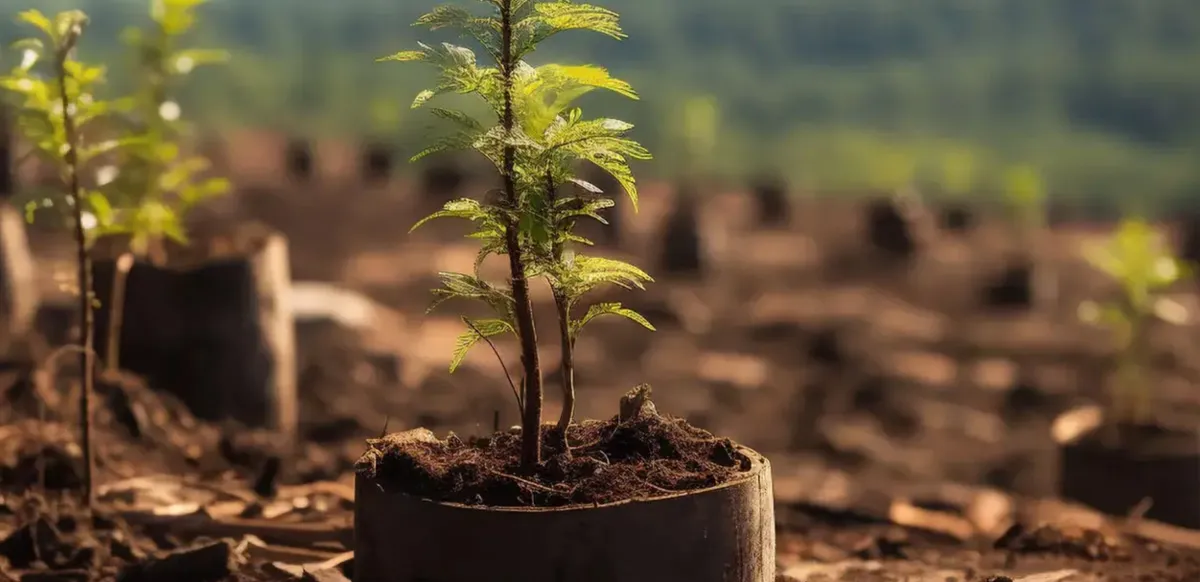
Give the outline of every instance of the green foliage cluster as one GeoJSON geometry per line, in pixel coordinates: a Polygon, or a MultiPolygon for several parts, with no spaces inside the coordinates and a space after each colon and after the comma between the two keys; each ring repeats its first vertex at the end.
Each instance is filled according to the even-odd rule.
{"type": "Polygon", "coordinates": [[[1085,256],[1089,262],[1120,284],[1120,297],[1110,302],[1084,302],[1079,311],[1082,320],[1110,328],[1119,346],[1116,383],[1113,388],[1112,405],[1115,420],[1122,424],[1143,424],[1151,420],[1152,396],[1150,386],[1147,337],[1148,324],[1157,319],[1180,324],[1189,317],[1184,307],[1162,296],[1162,292],[1186,276],[1186,267],[1172,254],[1165,238],[1143,219],[1126,219],[1108,242],[1086,248],[1085,256]]]}
{"type": "MultiPolygon", "coordinates": [[[[34,148],[17,163],[36,157],[56,170],[64,186],[77,182],[81,171],[105,155],[127,145],[126,139],[86,140],[94,126],[120,108],[121,102],[100,100],[96,96],[97,89],[105,81],[106,67],[99,65],[90,65],[72,58],[77,42],[89,19],[80,11],[62,12],[51,18],[36,10],[20,12],[18,19],[38,30],[41,36],[18,40],[13,46],[20,56],[20,63],[0,79],[0,87],[16,96],[18,130],[34,148]]],[[[81,203],[94,212],[109,206],[104,194],[98,190],[65,188],[67,209],[81,203]]],[[[31,201],[26,204],[27,219],[41,206],[55,206],[52,201],[31,201]]]]}
{"type": "Polygon", "coordinates": [[[184,221],[186,215],[195,205],[227,192],[231,186],[225,178],[202,177],[210,165],[206,158],[182,153],[182,138],[187,135],[173,91],[178,81],[199,66],[226,62],[229,57],[225,51],[179,48],[180,39],[192,29],[196,20],[195,10],[209,0],[150,0],[151,26],[145,29],[136,27],[127,28],[122,36],[136,59],[138,84],[134,95],[129,99],[133,115],[117,121],[129,145],[121,150],[102,185],[108,197],[96,199],[92,206],[97,222],[94,235],[121,234],[130,235],[132,252],[162,261],[162,239],[169,238],[181,243],[187,243],[184,221]]]}
{"type": "MultiPolygon", "coordinates": [[[[558,426],[563,432],[570,423],[574,393],[571,351],[578,334],[590,322],[604,315],[624,316],[652,330],[653,326],[641,316],[618,303],[592,304],[579,316],[575,313],[584,295],[605,284],[642,289],[652,278],[639,268],[617,260],[577,253],[573,247],[592,243],[572,232],[578,219],[604,220],[599,212],[616,204],[597,187],[575,175],[581,163],[593,164],[612,176],[624,189],[636,209],[639,191],[628,161],[650,159],[650,152],[627,136],[633,125],[611,118],[586,119],[575,101],[594,90],[605,90],[635,100],[637,95],[628,83],[612,77],[606,69],[592,65],[529,64],[526,59],[540,43],[565,30],[590,30],[618,40],[624,38],[616,13],[601,7],[562,0],[479,0],[490,9],[485,17],[460,7],[440,6],[415,23],[433,29],[451,28],[476,40],[492,62],[481,65],[472,49],[449,43],[419,45],[420,49],[396,53],[380,61],[426,62],[439,72],[436,87],[419,92],[411,106],[418,109],[442,94],[475,94],[486,104],[493,117],[485,123],[457,109],[431,108],[433,114],[456,125],[458,130],[417,154],[414,159],[449,150],[471,150],[491,161],[503,178],[505,189],[482,199],[458,199],[413,226],[414,230],[431,219],[449,217],[472,221],[475,230],[468,236],[481,244],[474,273],[440,273],[444,286],[436,290],[434,307],[449,299],[478,300],[490,307],[495,317],[478,321],[463,317],[467,329],[458,341],[449,369],[454,372],[472,347],[494,336],[511,333],[521,339],[524,374],[517,397],[524,421],[526,447],[539,443],[541,382],[537,361],[535,329],[526,285],[529,279],[542,278],[550,285],[557,305],[563,344],[564,414],[558,426]],[[487,282],[478,269],[492,255],[508,256],[511,280],[508,286],[487,282]]],[[[527,467],[536,462],[536,454],[524,458],[527,467]]]]}

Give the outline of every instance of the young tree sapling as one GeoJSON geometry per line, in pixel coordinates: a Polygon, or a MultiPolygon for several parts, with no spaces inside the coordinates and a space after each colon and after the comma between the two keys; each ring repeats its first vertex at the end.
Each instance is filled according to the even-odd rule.
{"type": "Polygon", "coordinates": [[[1150,323],[1156,318],[1180,324],[1187,319],[1186,308],[1162,296],[1161,292],[1185,276],[1185,267],[1171,252],[1164,238],[1146,221],[1139,219],[1128,219],[1123,221],[1109,241],[1085,248],[1085,257],[1091,264],[1119,283],[1120,296],[1109,302],[1088,301],[1079,306],[1079,316],[1085,321],[1107,327],[1113,332],[1118,347],[1116,378],[1111,395],[1111,407],[1114,427],[1147,425],[1152,421],[1147,335],[1150,323]]]}
{"type": "MultiPolygon", "coordinates": [[[[379,60],[432,63],[441,72],[436,88],[420,92],[412,104],[415,109],[444,93],[477,94],[497,118],[490,128],[461,111],[433,108],[434,115],[457,124],[460,130],[414,156],[414,161],[441,151],[471,149],[483,155],[495,165],[504,181],[502,190],[482,200],[462,199],[448,202],[443,209],[418,222],[413,229],[436,217],[464,218],[476,224],[471,237],[481,242],[474,274],[440,273],[444,286],[436,291],[435,306],[451,298],[479,299],[493,310],[495,318],[478,320],[462,317],[468,329],[459,339],[449,368],[455,371],[473,345],[510,332],[520,340],[523,374],[517,399],[522,411],[522,468],[531,472],[541,461],[542,378],[528,280],[541,276],[551,282],[563,329],[564,391],[571,390],[571,347],[580,327],[601,314],[617,314],[642,319],[616,303],[594,306],[579,320],[571,320],[571,308],[583,293],[604,282],[639,286],[650,277],[634,267],[609,259],[574,256],[564,245],[584,241],[570,232],[577,217],[599,217],[598,212],[614,203],[609,199],[559,196],[558,187],[570,180],[594,195],[599,189],[572,176],[570,167],[573,160],[588,160],[614,176],[636,205],[636,186],[627,160],[649,158],[646,150],[624,136],[632,126],[615,120],[583,120],[579,109],[570,106],[575,99],[598,87],[634,98],[633,90],[598,67],[550,65],[534,68],[523,60],[544,40],[566,30],[590,30],[618,39],[623,38],[617,15],[605,8],[559,0],[480,0],[490,8],[490,15],[480,17],[461,7],[439,6],[415,23],[433,29],[451,28],[477,40],[496,66],[479,66],[473,50],[449,43],[401,52],[379,60]],[[508,256],[510,284],[503,288],[480,278],[479,265],[492,254],[508,256]]],[[[569,400],[559,424],[564,430],[571,417],[569,400]]]]}
{"type": "Polygon", "coordinates": [[[1019,165],[1009,168],[1004,175],[1004,196],[1013,221],[1024,244],[1031,249],[1035,243],[1033,239],[1045,225],[1046,187],[1039,172],[1031,166],[1019,165]]]}
{"type": "MultiPolygon", "coordinates": [[[[105,79],[105,67],[85,64],[75,59],[75,51],[89,20],[82,11],[65,11],[50,17],[35,9],[19,13],[19,21],[37,28],[41,36],[19,40],[14,47],[23,52],[21,63],[0,80],[0,87],[16,94],[19,99],[18,126],[27,141],[34,145],[33,155],[54,168],[63,183],[63,202],[70,210],[75,238],[79,302],[82,319],[82,336],[79,352],[82,387],[79,408],[84,465],[82,479],[89,508],[94,500],[94,452],[91,427],[91,400],[94,382],[94,341],[93,302],[85,207],[95,216],[103,215],[110,204],[102,192],[84,187],[82,173],[91,161],[127,145],[127,140],[88,141],[83,137],[88,126],[112,113],[117,107],[117,103],[97,100],[94,91],[105,79]]],[[[44,204],[32,202],[26,206],[27,218],[32,221],[32,213],[44,204]]]]}
{"type": "Polygon", "coordinates": [[[1047,190],[1041,174],[1035,167],[1028,165],[1017,165],[1009,168],[1003,173],[1003,195],[1024,256],[1028,270],[1034,305],[1052,306],[1058,301],[1058,276],[1046,261],[1037,260],[1037,238],[1047,225],[1047,190]]]}
{"type": "Polygon", "coordinates": [[[209,0],[150,0],[151,25],[145,29],[131,27],[123,33],[123,39],[135,56],[137,89],[132,99],[134,114],[125,120],[121,129],[130,143],[121,151],[116,165],[103,168],[102,186],[112,204],[99,209],[94,236],[123,234],[130,238],[129,251],[118,258],[113,279],[106,360],[108,370],[118,369],[125,283],[135,258],[161,265],[166,259],[166,239],[187,245],[185,222],[186,214],[199,203],[228,192],[230,185],[225,178],[201,177],[211,166],[207,158],[182,154],[181,141],[188,131],[180,116],[180,109],[172,94],[177,82],[199,66],[227,62],[226,51],[182,48],[178,44],[196,22],[195,10],[209,0]]]}

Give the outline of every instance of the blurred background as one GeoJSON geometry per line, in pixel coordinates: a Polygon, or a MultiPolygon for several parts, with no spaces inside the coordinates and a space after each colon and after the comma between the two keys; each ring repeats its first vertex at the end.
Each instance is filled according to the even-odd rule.
{"type": "MultiPolygon", "coordinates": [[[[607,293],[641,311],[660,329],[652,334],[621,321],[596,323],[578,344],[579,418],[609,417],[625,389],[650,381],[660,408],[773,455],[781,474],[829,465],[877,479],[958,481],[1038,494],[1054,493],[1057,465],[1052,423],[1063,410],[1103,399],[1115,351],[1108,336],[1075,316],[1080,302],[1111,296],[1115,284],[1080,258],[1080,245],[1097,240],[1126,211],[1174,218],[1200,195],[1200,4],[1193,0],[771,0],[606,0],[622,17],[629,41],[567,33],[547,44],[532,60],[602,64],[641,92],[640,103],[588,95],[584,111],[629,120],[657,159],[634,168],[643,186],[640,214],[622,199],[612,228],[590,230],[605,253],[631,260],[660,279],[645,293],[607,293]],[[1052,227],[1030,233],[1007,209],[1012,196],[1024,196],[1052,227]]],[[[305,476],[338,476],[382,427],[487,432],[497,410],[504,427],[517,422],[508,387],[491,351],[479,348],[454,376],[445,371],[460,324],[453,308],[424,316],[437,271],[470,269],[476,248],[453,223],[408,235],[408,225],[452,196],[478,194],[489,182],[474,159],[405,164],[437,131],[427,113],[408,106],[433,75],[421,67],[373,61],[437,36],[410,25],[433,4],[424,0],[216,0],[203,8],[194,46],[231,50],[230,64],[196,71],[180,95],[184,115],[200,129],[197,144],[234,183],[236,191],[212,208],[217,218],[259,220],[289,237],[302,432],[314,447],[305,476]]],[[[1198,331],[1191,322],[1155,329],[1156,407],[1190,424],[1200,417],[1198,331]]],[[[113,91],[127,92],[132,69],[120,30],[147,19],[145,0],[38,0],[43,11],[80,7],[94,19],[79,58],[109,64],[113,91]]],[[[30,235],[47,306],[70,310],[73,300],[59,293],[55,273],[70,272],[70,249],[35,227],[30,235]]],[[[538,290],[549,418],[557,414],[557,351],[548,294],[538,290]]],[[[0,39],[27,33],[4,19],[0,39]]],[[[0,13],[13,14],[28,3],[1,0],[0,13]]],[[[1176,299],[1189,308],[1196,304],[1186,284],[1176,299]]],[[[516,365],[513,345],[501,343],[510,370],[516,365]]]]}
{"type": "MultiPolygon", "coordinates": [[[[758,0],[749,4],[704,0],[611,1],[631,38],[619,43],[593,34],[561,35],[533,59],[601,63],[633,84],[643,97],[641,104],[593,97],[594,107],[638,125],[637,135],[660,157],[641,173],[667,177],[681,169],[680,146],[671,136],[682,98],[710,94],[719,104],[722,124],[712,171],[728,177],[779,168],[798,185],[827,191],[872,186],[875,170],[897,154],[915,158],[929,173],[944,149],[967,148],[980,159],[980,181],[994,186],[1006,164],[1036,162],[1059,197],[1086,200],[1089,205],[1114,208],[1131,195],[1177,205],[1198,192],[1200,124],[1200,7],[1187,0],[1115,1],[1100,6],[1083,0],[982,0],[968,4],[949,0],[758,0]]],[[[219,0],[204,8],[198,45],[226,47],[237,56],[230,66],[200,71],[184,93],[185,112],[208,128],[267,128],[314,136],[374,136],[394,139],[411,153],[429,124],[426,115],[407,110],[412,96],[431,79],[420,67],[374,63],[373,58],[411,47],[426,32],[409,26],[432,3],[385,0],[219,0]]],[[[94,18],[85,56],[111,64],[116,88],[128,81],[129,70],[118,65],[129,57],[117,40],[123,27],[147,19],[141,0],[41,0],[41,10],[80,7],[94,18]]],[[[16,26],[6,19],[0,35],[16,39],[16,26]]],[[[4,14],[26,5],[4,0],[4,14]]]]}

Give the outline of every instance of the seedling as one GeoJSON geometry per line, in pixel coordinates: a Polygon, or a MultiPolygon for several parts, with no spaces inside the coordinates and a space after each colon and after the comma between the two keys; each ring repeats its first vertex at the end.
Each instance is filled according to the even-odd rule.
{"type": "MultiPolygon", "coordinates": [[[[101,214],[111,205],[101,192],[84,188],[81,177],[85,167],[96,158],[126,145],[125,141],[117,140],[89,143],[83,137],[89,125],[112,112],[117,104],[96,100],[94,90],[104,81],[105,67],[87,65],[75,59],[76,48],[89,20],[82,11],[65,11],[50,17],[36,10],[20,12],[18,20],[37,29],[41,35],[18,41],[15,47],[22,51],[22,62],[0,80],[0,87],[17,95],[19,99],[18,126],[27,141],[35,146],[32,154],[56,169],[63,183],[62,201],[69,209],[73,219],[77,264],[79,305],[83,320],[79,358],[83,384],[80,401],[81,447],[85,463],[82,479],[89,508],[94,500],[94,460],[91,433],[91,398],[94,383],[93,352],[94,337],[93,301],[87,229],[84,216],[85,205],[93,214],[101,214]]],[[[35,202],[26,208],[28,219],[39,205],[35,202]]]]}
{"type": "Polygon", "coordinates": [[[99,179],[112,205],[96,205],[94,236],[119,234],[130,237],[130,251],[118,258],[114,275],[108,333],[107,369],[116,370],[119,365],[119,348],[126,280],[135,258],[148,260],[153,264],[162,264],[166,259],[165,240],[186,244],[185,217],[197,204],[227,192],[231,185],[224,178],[200,178],[211,166],[206,158],[182,154],[180,139],[186,132],[179,105],[171,98],[177,82],[199,66],[225,62],[229,57],[224,51],[185,49],[178,46],[181,37],[191,30],[196,20],[195,10],[209,0],[150,0],[151,25],[147,29],[129,28],[121,35],[136,59],[138,87],[131,100],[134,115],[125,120],[123,130],[130,147],[121,149],[117,165],[102,168],[99,179]]]}
{"type": "Polygon", "coordinates": [[[542,380],[528,279],[543,276],[551,285],[559,313],[562,338],[565,405],[559,428],[564,430],[571,421],[573,399],[572,348],[581,327],[602,314],[622,315],[650,327],[642,317],[616,303],[593,305],[578,321],[571,313],[583,294],[607,282],[637,288],[651,278],[638,268],[615,260],[577,255],[566,247],[572,243],[589,243],[571,232],[577,218],[600,218],[599,211],[612,206],[614,201],[597,196],[601,189],[572,175],[573,162],[585,159],[613,176],[637,207],[637,188],[627,160],[650,158],[648,151],[626,137],[632,125],[612,119],[583,120],[580,108],[570,105],[579,97],[597,88],[636,98],[630,86],[598,66],[530,65],[523,60],[544,40],[566,30],[592,30],[616,39],[624,38],[616,13],[600,7],[561,0],[480,0],[491,8],[487,16],[477,16],[464,8],[440,6],[415,23],[433,29],[451,28],[477,40],[496,66],[480,66],[472,49],[448,43],[401,52],[379,60],[431,63],[441,71],[437,87],[418,93],[412,108],[419,108],[440,94],[453,93],[479,95],[497,119],[490,128],[464,112],[435,108],[433,114],[459,125],[459,131],[412,157],[414,161],[440,151],[472,149],[494,163],[502,178],[504,187],[481,200],[463,199],[448,202],[443,209],[418,222],[413,229],[434,218],[453,217],[473,221],[476,230],[468,236],[481,242],[474,274],[440,273],[444,287],[435,290],[435,306],[449,299],[477,299],[492,308],[495,318],[475,320],[462,317],[469,330],[459,337],[449,368],[454,372],[474,345],[511,332],[520,341],[523,372],[519,390],[513,382],[522,418],[522,468],[531,472],[541,461],[542,380]],[[490,255],[508,256],[510,281],[505,287],[481,279],[479,267],[490,255]],[[558,188],[569,181],[579,185],[586,193],[568,196],[558,188]]]}
{"type": "Polygon", "coordinates": [[[965,149],[955,149],[944,153],[941,162],[941,177],[940,181],[942,193],[952,199],[960,201],[974,190],[976,186],[977,162],[971,152],[965,149]]]}
{"type": "Polygon", "coordinates": [[[1032,238],[1045,224],[1046,189],[1040,173],[1030,165],[1013,166],[1004,173],[1004,195],[1014,222],[1019,230],[1020,235],[1027,244],[1033,244],[1032,238]]]}
{"type": "Polygon", "coordinates": [[[1176,324],[1186,320],[1187,314],[1183,307],[1161,296],[1161,292],[1184,277],[1184,265],[1171,253],[1165,239],[1142,219],[1126,219],[1108,242],[1086,248],[1085,257],[1089,262],[1119,283],[1120,295],[1116,300],[1101,303],[1089,301],[1080,305],[1079,313],[1082,320],[1110,328],[1118,344],[1117,374],[1111,397],[1111,406],[1116,426],[1145,425],[1152,421],[1150,379],[1148,375],[1147,325],[1156,317],[1176,324]]]}

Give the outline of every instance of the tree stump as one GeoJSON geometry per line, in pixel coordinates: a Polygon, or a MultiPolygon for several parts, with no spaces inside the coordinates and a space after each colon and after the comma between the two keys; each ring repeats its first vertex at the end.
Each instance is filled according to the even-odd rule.
{"type": "Polygon", "coordinates": [[[1200,212],[1193,211],[1186,214],[1179,226],[1177,254],[1181,260],[1192,265],[1200,264],[1200,212]]]}
{"type": "Polygon", "coordinates": [[[908,261],[916,255],[917,249],[916,238],[907,217],[896,200],[889,198],[876,198],[867,203],[865,222],[867,244],[887,260],[908,261]]]}
{"type": "Polygon", "coordinates": [[[759,179],[753,186],[753,190],[757,212],[757,221],[759,226],[771,228],[786,227],[791,223],[791,207],[786,184],[783,180],[775,177],[765,177],[759,179]]]}
{"type": "Polygon", "coordinates": [[[394,151],[391,145],[381,140],[376,140],[366,143],[363,147],[361,154],[361,176],[364,183],[374,185],[387,182],[390,178],[393,170],[393,159],[394,151]]]}
{"type": "Polygon", "coordinates": [[[698,202],[695,194],[691,192],[689,187],[685,186],[680,188],[675,207],[668,217],[663,234],[660,259],[660,269],[668,275],[679,276],[702,276],[706,268],[698,221],[698,202]]]}
{"type": "MultiPolygon", "coordinates": [[[[286,238],[259,224],[241,224],[227,229],[193,233],[190,247],[168,246],[166,263],[136,262],[128,274],[119,341],[120,368],[144,376],[151,387],[178,396],[200,418],[216,421],[231,419],[253,427],[273,428],[290,437],[295,433],[297,422],[295,347],[292,311],[289,298],[290,278],[286,238]]],[[[129,245],[123,236],[99,239],[93,249],[94,291],[101,305],[96,312],[96,349],[101,358],[107,358],[109,326],[113,308],[113,285],[118,259],[129,245]]]]}
{"type": "Polygon", "coordinates": [[[976,215],[968,205],[964,203],[951,203],[942,206],[939,210],[938,217],[939,228],[943,231],[954,234],[959,235],[967,233],[974,229],[978,222],[976,215]]]}
{"type": "Polygon", "coordinates": [[[8,204],[7,200],[0,199],[0,319],[4,325],[0,330],[0,350],[6,351],[13,341],[22,337],[31,330],[35,322],[39,305],[39,299],[32,256],[28,244],[24,218],[22,212],[8,204]]]}
{"type": "Polygon", "coordinates": [[[449,157],[444,157],[440,159],[428,161],[421,170],[421,178],[420,183],[423,196],[426,200],[442,202],[449,200],[463,187],[467,179],[466,172],[456,159],[449,157]]]}
{"type": "Polygon", "coordinates": [[[300,138],[294,138],[288,141],[285,152],[285,167],[288,179],[301,183],[306,183],[312,179],[314,172],[314,162],[312,148],[308,140],[300,138]]]}

